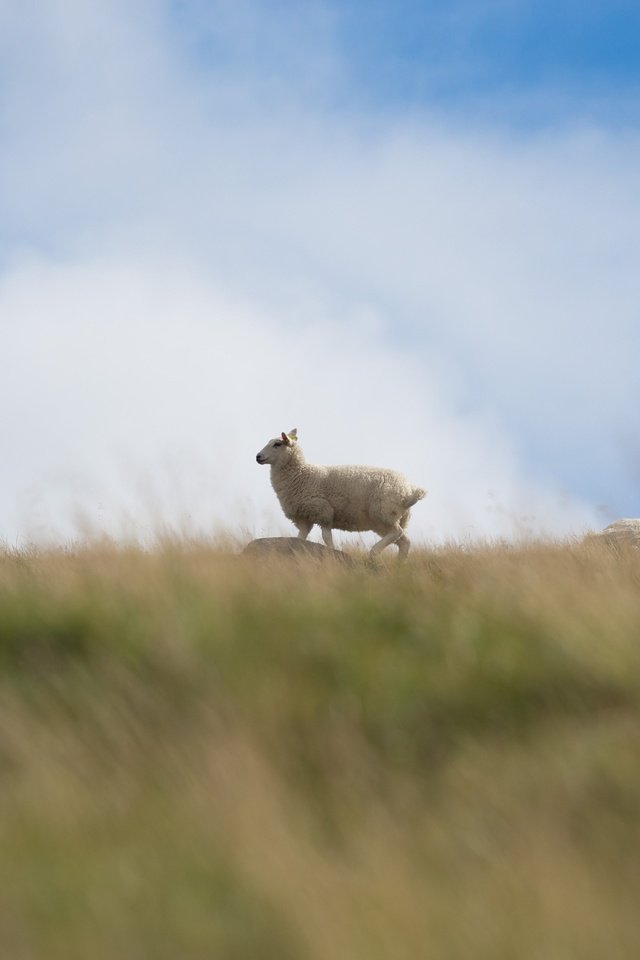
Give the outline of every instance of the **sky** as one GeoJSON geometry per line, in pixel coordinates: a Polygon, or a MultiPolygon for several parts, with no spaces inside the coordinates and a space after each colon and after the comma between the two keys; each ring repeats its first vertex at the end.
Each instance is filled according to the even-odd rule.
{"type": "Polygon", "coordinates": [[[143,539],[159,531],[209,536],[223,529],[241,540],[292,532],[254,455],[268,439],[296,425],[308,461],[365,463],[401,469],[430,495],[413,509],[414,542],[576,535],[640,511],[640,270],[640,7],[628,1],[418,0],[92,0],[0,0],[0,540],[13,544],[105,534],[143,539]]]}

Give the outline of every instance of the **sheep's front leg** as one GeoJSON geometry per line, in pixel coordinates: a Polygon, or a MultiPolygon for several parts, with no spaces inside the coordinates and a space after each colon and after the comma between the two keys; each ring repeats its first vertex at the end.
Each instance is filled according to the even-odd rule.
{"type": "Polygon", "coordinates": [[[332,528],[329,526],[321,526],[322,537],[324,542],[327,547],[334,549],[334,546],[332,534],[332,528]]]}
{"type": "Polygon", "coordinates": [[[296,522],[296,526],[298,527],[298,538],[305,540],[308,536],[313,526],[313,523],[305,520],[296,522]]]}

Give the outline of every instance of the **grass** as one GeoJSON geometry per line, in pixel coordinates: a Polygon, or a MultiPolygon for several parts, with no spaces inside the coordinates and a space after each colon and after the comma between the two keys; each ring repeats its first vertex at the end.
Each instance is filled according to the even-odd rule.
{"type": "Polygon", "coordinates": [[[640,555],[594,544],[473,547],[417,552],[402,566],[389,559],[374,569],[248,562],[225,549],[203,544],[169,544],[150,551],[96,545],[59,552],[0,552],[0,956],[18,960],[125,960],[129,958],[251,960],[459,960],[591,960],[638,957],[640,949],[640,555]]]}

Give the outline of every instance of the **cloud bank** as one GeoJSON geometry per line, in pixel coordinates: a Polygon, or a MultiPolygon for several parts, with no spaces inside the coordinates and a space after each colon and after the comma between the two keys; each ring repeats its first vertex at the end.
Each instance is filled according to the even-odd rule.
{"type": "Polygon", "coordinates": [[[221,525],[257,534],[288,530],[254,454],[273,434],[297,424],[308,458],[322,462],[370,462],[402,468],[431,494],[414,512],[414,539],[576,532],[600,522],[599,503],[612,515],[634,512],[638,390],[638,145],[636,135],[581,127],[533,136],[451,125],[426,114],[397,118],[332,106],[348,72],[332,42],[331,11],[316,4],[294,22],[287,42],[276,18],[266,29],[261,5],[191,4],[179,22],[159,3],[71,5],[51,1],[35,21],[27,8],[0,7],[4,41],[0,273],[2,447],[6,454],[0,485],[0,537],[70,536],[78,515],[93,528],[142,534],[157,523],[208,533],[221,525]],[[316,52],[304,65],[311,23],[316,52]]]}

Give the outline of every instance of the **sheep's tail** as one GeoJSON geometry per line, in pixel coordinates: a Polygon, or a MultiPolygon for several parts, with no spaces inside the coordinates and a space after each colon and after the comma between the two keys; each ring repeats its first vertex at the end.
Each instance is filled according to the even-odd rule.
{"type": "Polygon", "coordinates": [[[420,500],[424,498],[427,494],[427,490],[420,488],[415,488],[411,494],[403,500],[403,505],[407,510],[420,500]]]}

